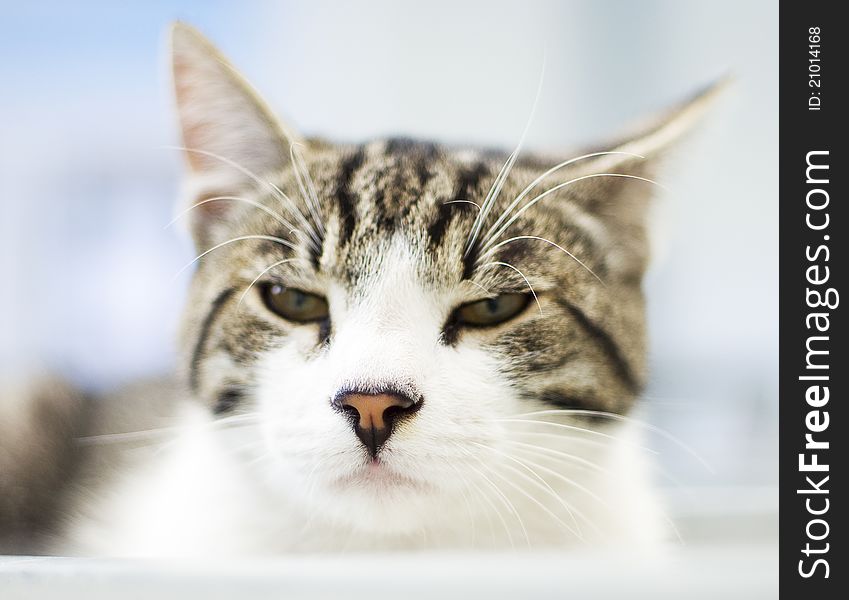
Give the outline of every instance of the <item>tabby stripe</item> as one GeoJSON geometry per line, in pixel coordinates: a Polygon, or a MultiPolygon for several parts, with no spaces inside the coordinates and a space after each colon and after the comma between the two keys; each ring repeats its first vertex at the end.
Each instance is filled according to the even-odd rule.
{"type": "Polygon", "coordinates": [[[593,339],[605,353],[619,376],[633,394],[639,393],[642,387],[618,345],[608,333],[595,323],[591,321],[583,311],[572,303],[561,298],[556,300],[559,305],[566,309],[577,322],[593,339]]]}
{"type": "Polygon", "coordinates": [[[421,191],[423,191],[434,174],[430,167],[437,155],[437,151],[435,146],[428,146],[417,159],[414,166],[419,185],[421,191]]]}
{"type": "MultiPolygon", "coordinates": [[[[618,414],[625,414],[629,406],[629,402],[620,402],[613,406],[608,406],[599,401],[595,401],[590,397],[579,397],[567,395],[555,389],[551,389],[536,393],[528,393],[524,396],[530,400],[538,400],[543,402],[563,409],[584,410],[603,412],[614,412],[618,414]]],[[[580,415],[581,417],[597,423],[602,423],[609,422],[608,418],[604,416],[580,415]]]]}
{"type": "Polygon", "coordinates": [[[427,232],[430,239],[430,246],[434,249],[440,245],[446,233],[449,221],[457,208],[470,205],[443,202],[437,209],[437,215],[435,220],[428,228],[427,232]]]}
{"type": "Polygon", "coordinates": [[[213,302],[202,323],[197,341],[195,345],[192,357],[190,369],[190,386],[192,391],[196,392],[198,387],[198,382],[199,368],[210,333],[212,325],[223,307],[236,291],[236,287],[231,287],[220,292],[213,302]]]}
{"type": "MultiPolygon", "coordinates": [[[[481,180],[489,171],[485,163],[479,162],[475,166],[464,169],[459,174],[454,193],[450,200],[442,203],[437,210],[437,216],[434,222],[429,226],[428,231],[432,247],[436,247],[441,244],[448,228],[449,222],[452,216],[464,212],[463,207],[474,209],[469,205],[457,201],[475,201],[472,197],[479,185],[481,180]]],[[[469,277],[473,270],[476,257],[471,255],[464,260],[464,276],[469,277]]]]}
{"type": "Polygon", "coordinates": [[[243,400],[244,394],[241,390],[233,388],[226,388],[219,393],[215,406],[213,408],[213,412],[216,416],[230,412],[243,400]]]}
{"type": "Polygon", "coordinates": [[[356,197],[351,185],[354,175],[361,167],[365,160],[365,149],[361,147],[342,163],[338,179],[336,193],[341,221],[338,245],[342,246],[348,243],[353,235],[355,227],[355,209],[356,197]]]}

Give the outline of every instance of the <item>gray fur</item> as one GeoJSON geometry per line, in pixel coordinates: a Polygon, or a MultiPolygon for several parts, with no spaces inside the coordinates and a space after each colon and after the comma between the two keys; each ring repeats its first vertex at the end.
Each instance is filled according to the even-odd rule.
{"type": "MultiPolygon", "coordinates": [[[[387,252],[394,240],[404,240],[418,279],[436,293],[470,282],[480,290],[480,298],[506,293],[535,293],[535,300],[516,318],[490,328],[451,328],[454,306],[445,305],[441,345],[472,344],[497,358],[517,395],[530,404],[626,414],[646,381],[646,328],[641,280],[650,258],[645,220],[652,187],[647,181],[596,175],[610,172],[650,178],[668,144],[700,111],[713,90],[668,113],[613,150],[647,155],[646,160],[623,154],[592,157],[562,168],[539,184],[524,202],[560,183],[577,179],[523,213],[499,239],[534,235],[558,244],[573,256],[539,239],[519,239],[486,256],[483,236],[467,247],[480,207],[508,157],[507,152],[461,149],[408,140],[382,140],[360,145],[337,145],[322,140],[302,141],[281,127],[217,52],[182,25],[175,32],[175,70],[181,110],[202,111],[182,115],[189,171],[206,178],[191,202],[225,195],[249,200],[211,200],[188,211],[199,254],[223,243],[197,260],[180,336],[181,357],[176,376],[167,382],[145,383],[105,399],[94,400],[57,383],[20,393],[7,407],[16,417],[0,419],[0,551],[37,552],[40,539],[62,521],[66,492],[73,491],[78,503],[101,489],[132,460],[133,443],[80,448],[86,437],[167,427],[178,398],[187,396],[220,413],[250,408],[258,361],[267,350],[279,347],[296,328],[313,328],[315,344],[308,352],[316,356],[334,343],[334,323],[296,324],[245,307],[259,291],[251,282],[276,261],[290,260],[264,273],[263,279],[320,294],[328,280],[340,285],[353,297],[363,294],[385,266],[387,252]],[[261,132],[260,144],[230,136],[222,146],[245,154],[236,167],[210,152],[196,153],[197,142],[213,142],[203,110],[234,110],[219,94],[208,108],[194,87],[193,63],[184,58],[206,53],[211,57],[199,76],[221,78],[234,103],[248,104],[246,131],[261,132]],[[303,166],[291,162],[292,143],[303,158],[303,166]],[[265,236],[230,242],[241,236],[265,236]],[[314,185],[316,205],[310,205],[314,185]],[[307,233],[314,227],[317,241],[307,233]]],[[[529,183],[563,158],[524,155],[517,161],[480,230],[485,233],[529,183]]]]}

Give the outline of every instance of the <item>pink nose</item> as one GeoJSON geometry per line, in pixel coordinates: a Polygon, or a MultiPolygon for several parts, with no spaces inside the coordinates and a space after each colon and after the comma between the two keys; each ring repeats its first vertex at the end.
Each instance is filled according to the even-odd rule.
{"type": "Polygon", "coordinates": [[[368,450],[372,457],[376,457],[381,448],[390,436],[394,426],[400,419],[410,416],[417,411],[421,403],[413,400],[404,395],[393,393],[370,394],[357,392],[346,392],[337,399],[338,405],[350,416],[355,433],[368,450]]]}

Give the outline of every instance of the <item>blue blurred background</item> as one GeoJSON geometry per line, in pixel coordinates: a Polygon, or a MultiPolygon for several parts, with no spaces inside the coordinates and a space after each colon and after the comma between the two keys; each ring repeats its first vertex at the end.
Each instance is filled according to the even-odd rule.
{"type": "Polygon", "coordinates": [[[544,55],[547,62],[543,94],[529,136],[529,147],[561,151],[617,132],[631,120],[673,102],[723,73],[732,72],[738,81],[693,142],[685,146],[663,180],[672,190],[657,202],[657,253],[648,281],[653,377],[640,417],[676,434],[713,466],[713,474],[662,436],[655,439],[664,467],[679,484],[664,479],[672,505],[771,515],[777,511],[777,126],[777,2],[717,0],[707,2],[645,1],[402,2],[383,0],[352,2],[198,2],[0,2],[0,215],[0,319],[2,372],[57,369],[87,386],[101,388],[168,369],[174,359],[174,333],[187,279],[173,276],[194,254],[180,228],[163,228],[173,215],[181,157],[166,147],[177,143],[165,57],[165,32],[169,22],[181,18],[199,27],[224,50],[280,113],[302,131],[345,141],[399,133],[454,142],[478,142],[512,148],[518,140],[532,104],[544,55]]]}

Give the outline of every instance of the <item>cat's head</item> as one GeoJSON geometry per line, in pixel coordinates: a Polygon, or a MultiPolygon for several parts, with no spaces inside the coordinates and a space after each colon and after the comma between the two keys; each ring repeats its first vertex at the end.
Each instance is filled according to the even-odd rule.
{"type": "Polygon", "coordinates": [[[290,499],[360,531],[416,531],[443,509],[473,497],[483,513],[514,492],[501,479],[528,487],[523,465],[540,465],[557,437],[590,438],[581,428],[603,430],[607,418],[587,419],[589,413],[613,415],[627,413],[646,380],[645,316],[641,281],[648,259],[646,208],[656,187],[651,181],[658,158],[703,109],[707,96],[703,94],[656,119],[635,136],[587,156],[547,158],[453,148],[401,139],[344,146],[302,139],[282,125],[213,46],[189,28],[178,24],[173,33],[173,62],[177,101],[187,163],[188,219],[199,254],[181,335],[190,390],[213,412],[241,427],[250,469],[290,499]],[[575,430],[537,424],[549,420],[575,430]]]}

